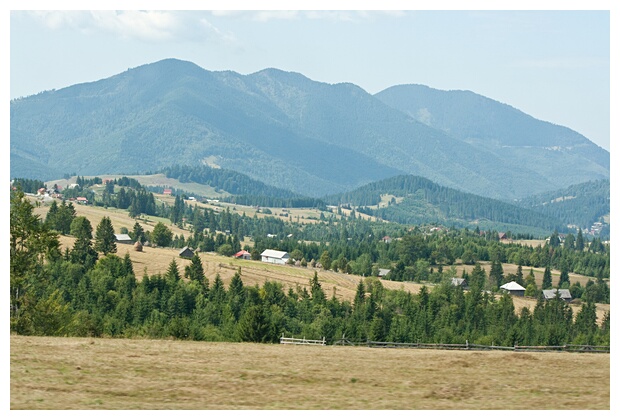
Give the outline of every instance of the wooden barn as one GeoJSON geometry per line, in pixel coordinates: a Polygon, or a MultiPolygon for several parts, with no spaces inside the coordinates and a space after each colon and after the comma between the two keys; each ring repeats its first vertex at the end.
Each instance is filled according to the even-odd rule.
{"type": "Polygon", "coordinates": [[[182,248],[180,252],[179,251],[179,256],[182,258],[190,259],[193,258],[194,254],[193,250],[186,246],[187,247],[182,248]]]}

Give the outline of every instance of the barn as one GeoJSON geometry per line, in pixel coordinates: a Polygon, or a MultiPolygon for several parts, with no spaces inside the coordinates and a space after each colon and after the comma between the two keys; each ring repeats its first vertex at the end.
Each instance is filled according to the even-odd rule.
{"type": "Polygon", "coordinates": [[[233,255],[235,258],[249,260],[251,259],[251,255],[248,251],[244,250],[242,250],[233,255]]]}
{"type": "Polygon", "coordinates": [[[194,254],[194,253],[190,248],[186,246],[187,247],[182,248],[180,252],[179,251],[179,256],[182,258],[190,259],[193,258],[194,254]]]}
{"type": "Polygon", "coordinates": [[[543,296],[545,300],[550,300],[555,298],[557,293],[558,294],[559,294],[560,299],[561,299],[569,303],[572,299],[569,289],[561,289],[551,288],[553,289],[543,290],[543,296]]]}
{"type": "Polygon", "coordinates": [[[261,261],[266,262],[278,264],[286,264],[290,257],[288,253],[283,251],[267,249],[261,253],[261,261]]]}
{"type": "Polygon", "coordinates": [[[127,244],[134,244],[134,242],[128,234],[115,234],[115,241],[116,243],[127,244]]]}

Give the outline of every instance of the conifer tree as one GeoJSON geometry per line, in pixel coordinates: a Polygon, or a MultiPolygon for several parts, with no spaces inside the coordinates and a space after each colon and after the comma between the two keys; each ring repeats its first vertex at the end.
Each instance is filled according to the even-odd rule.
{"type": "Polygon", "coordinates": [[[544,272],[542,284],[542,290],[548,290],[552,288],[552,279],[550,267],[547,265],[544,272]]]}
{"type": "Polygon", "coordinates": [[[116,240],[113,226],[109,217],[104,216],[101,221],[97,227],[95,237],[95,244],[94,248],[96,251],[104,253],[104,255],[111,253],[116,253],[117,249],[115,241],[116,240]]]}

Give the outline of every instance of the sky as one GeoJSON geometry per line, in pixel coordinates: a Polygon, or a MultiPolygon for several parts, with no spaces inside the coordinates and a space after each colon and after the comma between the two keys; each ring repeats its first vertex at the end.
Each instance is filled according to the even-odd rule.
{"type": "MultiPolygon", "coordinates": [[[[123,10],[100,10],[114,7],[116,2],[81,11],[59,2],[16,2],[9,10],[10,32],[10,99],[31,95],[38,92],[106,78],[134,67],[172,57],[193,62],[208,70],[228,70],[248,74],[270,67],[301,73],[313,80],[329,83],[351,82],[374,94],[388,87],[401,84],[421,84],[444,90],[469,90],[512,106],[536,118],[569,127],[610,151],[610,1],[577,2],[580,10],[560,10],[561,2],[504,2],[506,6],[528,8],[524,10],[483,10],[490,2],[478,2],[478,10],[450,10],[450,2],[441,10],[398,10],[407,5],[424,5],[419,2],[381,2],[382,11],[345,10],[347,2],[311,3],[317,10],[285,10],[291,2],[260,2],[262,10],[248,10],[257,4],[231,1],[224,3],[228,11],[222,10],[223,2],[199,2],[210,10],[189,10],[197,3],[180,1],[173,3],[178,10],[168,10],[171,2],[149,2],[150,12],[139,2],[126,1],[118,4],[123,10]],[[588,6],[601,8],[606,10],[586,10],[588,6]]],[[[354,2],[362,8],[370,9],[368,2],[354,2]]]]}

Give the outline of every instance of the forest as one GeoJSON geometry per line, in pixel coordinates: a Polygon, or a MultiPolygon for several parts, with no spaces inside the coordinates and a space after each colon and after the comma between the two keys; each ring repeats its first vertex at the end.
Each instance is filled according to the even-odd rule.
{"type": "MultiPolygon", "coordinates": [[[[585,293],[581,309],[574,318],[571,307],[559,298],[545,301],[539,295],[535,310],[522,309],[517,315],[510,295],[497,297],[486,291],[490,281],[496,281],[497,271],[488,274],[477,265],[469,277],[470,290],[466,292],[450,284],[451,270],[434,270],[434,287],[423,287],[418,294],[388,290],[373,276],[360,280],[354,302],[327,297],[315,273],[306,287],[284,290],[281,284],[267,280],[262,286],[244,286],[242,272],[236,273],[227,290],[218,276],[206,279],[199,255],[195,254],[191,263],[182,274],[173,259],[165,274],[135,276],[129,255],[117,256],[113,239],[114,228],[105,216],[95,230],[83,216],[72,217],[69,233],[76,238],[73,248],[61,250],[56,229],[33,213],[34,206],[19,189],[11,192],[10,259],[11,331],[21,334],[123,337],[172,337],[196,340],[274,342],[283,334],[327,339],[332,342],[343,335],[354,340],[461,343],[520,345],[609,344],[609,312],[599,327],[596,321],[596,297],[593,291],[585,293]]],[[[339,260],[331,269],[346,269],[376,252],[378,261],[394,259],[405,268],[425,266],[421,272],[432,274],[421,261],[447,261],[452,251],[458,249],[464,230],[457,237],[437,236],[427,241],[424,234],[413,232],[391,243],[373,240],[365,243],[360,239],[356,246],[347,246],[348,238],[366,238],[372,228],[357,219],[344,223],[325,222],[324,235],[334,240],[303,250],[303,258],[315,256],[326,263],[325,254],[339,260]],[[352,252],[356,249],[362,253],[356,258],[352,252]],[[352,258],[343,265],[346,254],[352,258]]],[[[471,252],[483,257],[486,251],[493,261],[540,256],[546,264],[584,264],[586,254],[600,263],[599,276],[603,275],[609,256],[608,246],[598,245],[599,249],[566,249],[546,246],[537,250],[516,246],[506,246],[471,232],[465,243],[471,252]]],[[[223,227],[253,230],[278,227],[285,232],[293,226],[280,221],[250,218],[224,212],[208,222],[223,227]]],[[[190,240],[200,240],[202,232],[196,232],[190,240]]],[[[307,236],[319,235],[310,229],[307,236]]],[[[282,238],[278,244],[287,245],[282,238]]]]}

